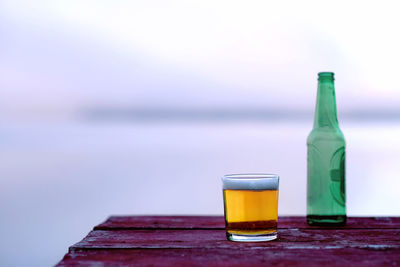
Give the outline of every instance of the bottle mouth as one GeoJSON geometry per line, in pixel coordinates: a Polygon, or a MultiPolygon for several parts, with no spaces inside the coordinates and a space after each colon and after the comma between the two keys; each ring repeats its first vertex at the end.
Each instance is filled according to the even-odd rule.
{"type": "Polygon", "coordinates": [[[319,81],[321,79],[329,79],[334,80],[334,73],[332,72],[320,72],[318,73],[318,77],[319,81]]]}

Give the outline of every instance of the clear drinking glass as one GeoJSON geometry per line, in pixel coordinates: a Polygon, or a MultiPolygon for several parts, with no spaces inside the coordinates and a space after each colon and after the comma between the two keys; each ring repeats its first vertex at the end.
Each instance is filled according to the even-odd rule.
{"type": "Polygon", "coordinates": [[[269,241],[277,238],[278,202],[279,176],[274,174],[230,174],[222,177],[223,185],[224,208],[227,239],[233,241],[251,242],[262,241],[269,241]]]}

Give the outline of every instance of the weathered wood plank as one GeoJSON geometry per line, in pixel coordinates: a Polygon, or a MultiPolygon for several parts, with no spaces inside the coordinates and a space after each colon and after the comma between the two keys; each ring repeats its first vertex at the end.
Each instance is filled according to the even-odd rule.
{"type": "MultiPolygon", "coordinates": [[[[223,216],[111,216],[106,221],[93,228],[96,230],[129,229],[224,229],[225,225],[223,216]]],[[[395,228],[400,228],[400,217],[349,217],[346,226],[339,229],[384,228],[390,229],[395,228]]],[[[311,227],[307,225],[305,217],[297,216],[290,217],[279,217],[278,222],[278,228],[312,228],[331,229],[328,227],[311,227]]]]}
{"type": "Polygon", "coordinates": [[[376,250],[364,250],[350,248],[344,249],[329,249],[321,250],[315,249],[311,250],[297,249],[284,250],[264,247],[255,249],[250,247],[240,248],[235,249],[227,248],[203,249],[171,249],[165,250],[161,249],[132,250],[128,249],[77,251],[67,254],[57,267],[74,266],[256,266],[265,265],[288,266],[358,266],[396,266],[400,265],[400,258],[399,250],[388,250],[384,251],[376,250]]]}
{"type": "Polygon", "coordinates": [[[224,216],[111,216],[104,222],[94,227],[94,230],[101,230],[124,229],[223,229],[225,226],[224,216]]]}
{"type": "Polygon", "coordinates": [[[279,239],[271,242],[251,243],[240,243],[227,241],[225,236],[223,216],[114,216],[99,225],[81,241],[71,247],[69,252],[57,266],[178,266],[256,266],[268,264],[280,265],[309,266],[333,265],[342,266],[376,266],[385,265],[396,266],[400,265],[400,217],[367,217],[349,218],[347,227],[333,228],[310,227],[306,224],[305,217],[279,217],[279,239]]]}
{"type": "Polygon", "coordinates": [[[230,248],[247,247],[253,249],[261,248],[304,249],[322,249],[327,248],[331,249],[356,248],[400,249],[400,229],[350,229],[346,230],[336,229],[327,230],[319,229],[280,229],[278,240],[270,242],[248,243],[241,243],[226,241],[225,230],[121,230],[117,231],[101,230],[97,230],[90,232],[86,238],[71,247],[70,251],[85,249],[115,249],[122,248],[131,249],[154,248],[160,249],[181,248],[230,248]]]}

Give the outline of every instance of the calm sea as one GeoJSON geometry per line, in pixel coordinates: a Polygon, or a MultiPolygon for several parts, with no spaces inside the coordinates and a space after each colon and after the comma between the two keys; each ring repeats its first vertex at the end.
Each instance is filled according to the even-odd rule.
{"type": "MultiPolygon", "coordinates": [[[[0,266],[53,266],[67,251],[68,246],[82,239],[94,226],[113,214],[223,214],[220,176],[227,173],[257,172],[278,173],[281,177],[279,207],[279,215],[304,215],[306,202],[306,138],[312,127],[311,123],[287,121],[227,122],[220,121],[208,122],[105,122],[86,121],[82,122],[44,123],[14,123],[0,128],[0,178],[0,207],[1,211],[0,230],[0,266]]],[[[347,206],[349,215],[400,215],[400,178],[400,124],[392,122],[372,123],[352,121],[341,125],[347,141],[347,206]]]]}

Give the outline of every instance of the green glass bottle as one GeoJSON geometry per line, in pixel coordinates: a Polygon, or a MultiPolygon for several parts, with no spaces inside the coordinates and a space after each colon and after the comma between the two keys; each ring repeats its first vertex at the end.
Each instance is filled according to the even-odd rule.
{"type": "Polygon", "coordinates": [[[334,80],[334,73],[330,72],[322,72],[318,74],[318,89],[314,123],[313,128],[307,139],[307,221],[309,225],[344,225],[346,222],[346,205],[345,182],[345,141],[344,136],[339,127],[337,117],[335,93],[334,80]]]}

